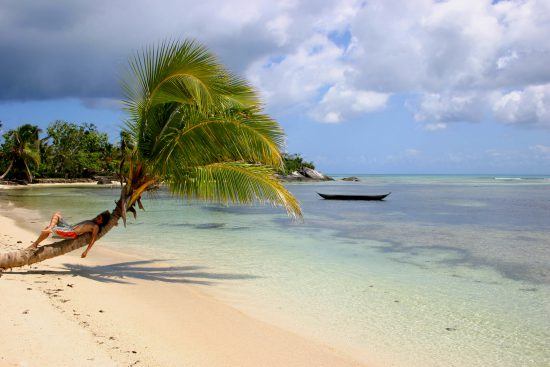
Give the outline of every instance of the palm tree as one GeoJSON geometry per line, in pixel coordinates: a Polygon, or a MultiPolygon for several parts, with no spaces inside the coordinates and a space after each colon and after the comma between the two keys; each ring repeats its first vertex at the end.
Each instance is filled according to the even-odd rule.
{"type": "MultiPolygon", "coordinates": [[[[125,104],[128,115],[122,146],[123,158],[120,165],[121,193],[109,221],[99,234],[98,239],[115,226],[121,217],[125,225],[127,211],[136,216],[135,205],[142,209],[141,197],[146,191],[163,183],[173,194],[189,199],[198,199],[225,204],[262,202],[284,207],[292,217],[301,217],[301,211],[298,202],[275,177],[274,172],[282,167],[281,148],[284,141],[284,134],[278,123],[262,112],[260,100],[251,86],[244,80],[229,72],[204,46],[192,41],[162,43],[159,47],[148,48],[131,59],[128,76],[123,85],[126,95],[125,104]]],[[[33,250],[29,249],[0,255],[0,268],[8,268],[30,264],[63,254],[83,246],[89,241],[89,235],[83,235],[74,240],[65,240],[33,250]]]]}
{"type": "Polygon", "coordinates": [[[1,154],[9,163],[7,169],[0,177],[0,179],[4,179],[10,171],[23,172],[29,182],[33,182],[33,176],[30,169],[31,164],[39,165],[40,161],[40,141],[39,136],[40,130],[36,125],[25,124],[15,129],[8,131],[4,136],[5,143],[1,154]]]}

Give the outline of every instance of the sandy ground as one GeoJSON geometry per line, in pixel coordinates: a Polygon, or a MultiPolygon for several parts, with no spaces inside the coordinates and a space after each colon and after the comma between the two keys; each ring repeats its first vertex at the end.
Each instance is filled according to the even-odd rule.
{"type": "MultiPolygon", "coordinates": [[[[198,280],[192,267],[175,267],[168,264],[113,251],[106,247],[104,241],[99,241],[86,259],[79,258],[82,250],[32,266],[4,272],[0,278],[0,366],[231,366],[327,366],[334,367],[363,365],[340,352],[277,327],[254,319],[204,293],[190,282],[198,280]]],[[[28,246],[36,234],[17,226],[11,215],[0,216],[0,253],[28,246]]]]}

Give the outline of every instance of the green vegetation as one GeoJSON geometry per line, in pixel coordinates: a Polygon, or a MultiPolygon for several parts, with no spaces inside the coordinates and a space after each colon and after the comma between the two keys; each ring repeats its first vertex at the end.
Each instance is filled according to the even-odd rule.
{"type": "Polygon", "coordinates": [[[190,41],[163,44],[155,48],[149,48],[137,55],[130,63],[131,78],[124,84],[127,96],[125,104],[130,117],[127,123],[127,133],[134,148],[125,158],[125,165],[122,174],[126,183],[123,193],[127,207],[132,208],[144,191],[160,182],[165,183],[174,194],[188,198],[199,199],[227,204],[236,203],[266,202],[284,207],[290,214],[297,216],[301,215],[299,204],[292,195],[277,179],[274,174],[276,170],[284,169],[280,150],[284,140],[284,134],[279,124],[262,111],[260,99],[248,82],[230,73],[203,45],[190,41]]]}
{"type": "Polygon", "coordinates": [[[48,164],[44,165],[43,175],[49,177],[63,177],[67,178],[88,177],[98,174],[104,174],[111,175],[115,173],[118,163],[117,159],[120,155],[118,148],[109,143],[107,134],[99,132],[94,124],[85,124],[79,125],[62,121],[56,121],[49,126],[47,130],[48,137],[51,144],[43,150],[45,160],[48,164]]]}
{"type": "Polygon", "coordinates": [[[315,169],[314,163],[309,161],[305,161],[299,154],[291,154],[285,153],[282,155],[284,167],[280,172],[286,175],[290,174],[295,171],[299,171],[298,172],[304,168],[308,168],[315,169]]]}
{"type": "Polygon", "coordinates": [[[32,182],[34,178],[85,178],[97,175],[115,176],[120,159],[120,145],[116,146],[109,142],[107,134],[98,131],[94,124],[77,124],[64,121],[55,121],[48,126],[45,135],[37,126],[26,124],[3,134],[3,141],[0,147],[0,170],[4,172],[0,178],[24,180],[32,182]]]}
{"type": "MultiPolygon", "coordinates": [[[[116,144],[109,143],[107,134],[99,131],[94,124],[87,123],[79,124],[58,120],[51,123],[44,134],[37,126],[26,124],[3,134],[3,142],[0,146],[0,170],[3,174],[0,178],[31,181],[36,178],[88,178],[96,176],[116,177],[123,149],[128,153],[133,149],[133,143],[131,135],[126,131],[121,131],[120,142],[116,144]]],[[[295,171],[299,171],[305,167],[315,169],[313,162],[306,161],[298,154],[282,153],[283,167],[277,168],[277,173],[287,175],[295,171]]]]}
{"type": "Polygon", "coordinates": [[[40,152],[39,127],[28,124],[25,124],[2,135],[4,141],[0,148],[0,155],[2,162],[0,165],[4,173],[0,176],[0,179],[4,179],[9,173],[15,177],[27,179],[31,183],[33,179],[33,175],[32,171],[40,164],[40,152]]]}

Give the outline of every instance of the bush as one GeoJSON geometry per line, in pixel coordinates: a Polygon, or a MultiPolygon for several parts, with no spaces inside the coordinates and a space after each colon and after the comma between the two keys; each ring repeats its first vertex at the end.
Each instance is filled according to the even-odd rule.
{"type": "Polygon", "coordinates": [[[284,171],[279,173],[287,175],[295,171],[299,171],[305,167],[315,169],[314,162],[306,161],[298,154],[292,154],[284,153],[283,156],[284,167],[284,171]]]}

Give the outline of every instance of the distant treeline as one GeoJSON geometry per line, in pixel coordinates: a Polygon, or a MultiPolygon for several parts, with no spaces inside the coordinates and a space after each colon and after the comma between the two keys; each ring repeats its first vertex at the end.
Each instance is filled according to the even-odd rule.
{"type": "Polygon", "coordinates": [[[120,144],[110,144],[107,133],[99,132],[94,124],[78,124],[59,120],[50,124],[45,132],[34,125],[26,124],[8,131],[2,135],[3,141],[0,147],[0,170],[2,179],[20,179],[32,182],[34,178],[88,178],[97,175],[114,175],[118,166],[120,157],[120,144]]]}
{"type": "MultiPolygon", "coordinates": [[[[3,140],[0,146],[0,179],[6,179],[23,180],[31,182],[36,178],[88,178],[96,176],[115,176],[122,156],[121,147],[122,135],[119,142],[114,144],[110,142],[107,134],[99,131],[94,124],[87,123],[79,124],[59,120],[50,124],[44,132],[38,126],[30,124],[23,125],[2,134],[3,140]]],[[[282,174],[287,174],[305,167],[314,168],[314,163],[305,161],[300,155],[284,153],[283,157],[285,168],[282,174]]]]}

